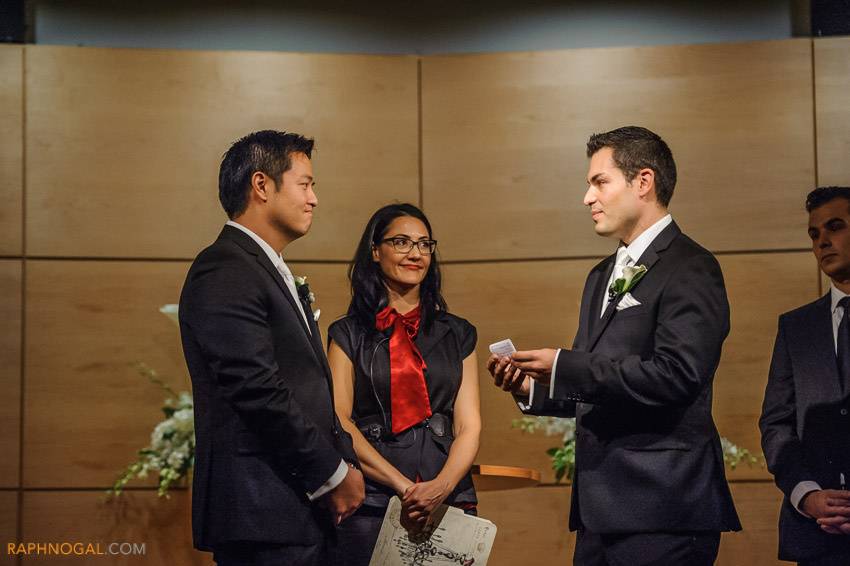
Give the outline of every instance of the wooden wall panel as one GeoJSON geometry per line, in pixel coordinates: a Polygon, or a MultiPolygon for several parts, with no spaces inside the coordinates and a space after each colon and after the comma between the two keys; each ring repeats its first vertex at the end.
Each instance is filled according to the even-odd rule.
{"type": "Polygon", "coordinates": [[[477,461],[485,464],[512,465],[535,468],[541,471],[544,483],[554,480],[545,450],[559,442],[559,437],[547,437],[540,433],[528,435],[512,428],[511,423],[522,416],[509,394],[493,386],[491,377],[483,365],[489,355],[488,344],[510,337],[518,349],[571,346],[577,327],[580,299],[586,275],[598,260],[573,260],[569,261],[524,262],[448,265],[444,267],[444,291],[451,312],[470,320],[478,329],[479,380],[481,385],[481,399],[483,426],[481,447],[477,461]]]}
{"type": "Polygon", "coordinates": [[[3,205],[0,209],[0,255],[20,255],[22,251],[23,221],[22,209],[23,201],[23,47],[15,45],[1,45],[0,50],[0,72],[3,78],[0,82],[0,140],[4,140],[0,146],[0,201],[3,205]]]}
{"type": "Polygon", "coordinates": [[[174,492],[170,499],[159,499],[154,491],[128,491],[119,499],[105,502],[101,493],[89,491],[78,492],[61,491],[57,492],[25,492],[23,507],[23,540],[37,542],[76,542],[100,544],[99,549],[108,553],[111,542],[144,544],[144,554],[140,556],[124,556],[117,555],[85,557],[43,556],[26,558],[25,563],[162,564],[175,564],[199,566],[212,565],[211,554],[194,551],[191,546],[191,520],[189,491],[174,492]]]}
{"type": "Polygon", "coordinates": [[[163,418],[160,409],[166,394],[149,383],[130,366],[138,360],[157,370],[177,391],[189,388],[177,327],[157,310],[163,304],[177,302],[188,265],[182,262],[146,262],[44,261],[30,260],[26,272],[25,465],[23,479],[24,487],[106,487],[149,441],[153,426],[163,418]]]}
{"type": "Polygon", "coordinates": [[[836,37],[814,39],[815,85],[817,136],[818,185],[850,185],[850,105],[850,37],[836,37]]]}
{"type": "Polygon", "coordinates": [[[104,257],[190,258],[215,238],[225,218],[217,199],[217,176],[221,156],[235,139],[257,129],[288,129],[317,138],[315,161],[319,205],[311,238],[292,246],[291,257],[348,259],[349,243],[354,244],[371,211],[391,200],[418,200],[417,106],[417,62],[411,57],[316,55],[261,52],[219,52],[105,49],[31,46],[27,48],[27,252],[32,255],[104,257]]]}
{"type": "Polygon", "coordinates": [[[0,487],[17,487],[19,483],[20,443],[20,415],[21,355],[21,334],[22,262],[18,260],[2,260],[0,264],[0,389],[4,393],[0,397],[0,460],[0,487]]]}
{"type": "Polygon", "coordinates": [[[562,566],[571,564],[575,545],[575,534],[568,531],[568,520],[571,488],[567,487],[539,487],[525,489],[479,493],[479,515],[497,524],[498,531],[488,565],[501,566],[533,565],[538,566],[562,566]]]}
{"type": "Polygon", "coordinates": [[[679,182],[670,209],[692,237],[714,250],[784,249],[798,247],[805,220],[800,215],[800,201],[814,183],[814,154],[810,40],[786,41],[428,57],[423,60],[423,168],[424,200],[447,259],[492,259],[604,255],[611,243],[594,235],[590,218],[582,201],[586,186],[585,142],[590,134],[629,124],[643,125],[660,133],[668,141],[678,162],[679,182]]]}
{"type": "Polygon", "coordinates": [[[716,566],[776,566],[790,563],[777,560],[778,548],[778,521],[782,495],[772,482],[737,482],[730,485],[732,494],[743,527],[742,531],[735,533],[723,533],[716,566]]]}
{"type": "MultiPolygon", "coordinates": [[[[723,255],[719,259],[724,273],[730,304],[732,329],[724,345],[723,356],[715,378],[713,412],[720,433],[739,445],[747,448],[756,453],[761,453],[758,424],[777,327],[779,315],[818,298],[818,269],[810,251],[795,253],[723,255]]],[[[743,466],[728,474],[732,478],[771,478],[764,468],[743,466]]]]}
{"type": "Polygon", "coordinates": [[[7,564],[13,564],[17,563],[15,558],[8,555],[6,544],[18,541],[17,532],[17,526],[19,509],[18,508],[18,491],[0,491],[0,541],[3,545],[2,551],[0,551],[0,563],[7,564]]]}

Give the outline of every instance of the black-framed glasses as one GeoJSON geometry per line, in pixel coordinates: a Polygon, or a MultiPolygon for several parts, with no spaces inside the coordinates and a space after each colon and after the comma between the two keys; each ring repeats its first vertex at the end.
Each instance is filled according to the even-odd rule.
{"type": "Polygon", "coordinates": [[[437,240],[422,240],[414,241],[404,237],[394,237],[381,240],[381,243],[390,243],[395,251],[402,253],[409,253],[415,244],[419,251],[422,255],[429,255],[433,254],[437,245],[437,240]]]}

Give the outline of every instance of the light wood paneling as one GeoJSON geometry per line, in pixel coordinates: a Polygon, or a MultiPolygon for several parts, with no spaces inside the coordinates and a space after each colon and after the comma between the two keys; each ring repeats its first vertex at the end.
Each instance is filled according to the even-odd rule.
{"type": "Polygon", "coordinates": [[[24,562],[64,563],[155,564],[212,565],[211,555],[193,550],[191,540],[191,517],[189,491],[174,492],[169,500],[158,498],[155,491],[129,491],[116,500],[105,501],[101,493],[92,491],[74,492],[25,492],[23,507],[23,540],[37,542],[76,542],[97,544],[100,551],[109,552],[111,543],[127,543],[144,544],[144,554],[130,556],[114,555],[85,557],[71,556],[65,557],[49,556],[27,557],[24,562]]]}
{"type": "Polygon", "coordinates": [[[0,551],[0,563],[5,564],[17,564],[16,559],[8,555],[6,544],[17,541],[18,501],[18,493],[15,491],[0,491],[0,541],[3,545],[2,551],[0,551]]]}
{"type": "Polygon", "coordinates": [[[217,199],[217,175],[221,157],[233,140],[258,129],[287,129],[316,138],[315,166],[319,204],[311,237],[292,246],[290,257],[346,259],[366,219],[378,206],[395,199],[418,200],[417,109],[417,59],[398,57],[287,54],[264,52],[219,52],[103,49],[31,46],[27,47],[27,252],[32,255],[191,258],[217,235],[225,218],[217,199]]]}
{"type": "Polygon", "coordinates": [[[567,487],[546,487],[479,493],[479,515],[495,523],[498,530],[491,555],[488,564],[492,566],[513,566],[524,565],[545,566],[562,566],[571,564],[575,545],[575,533],[569,532],[568,521],[571,488],[567,487]]]}
{"type": "Polygon", "coordinates": [[[20,408],[21,360],[21,332],[22,262],[18,260],[0,260],[0,389],[3,393],[0,397],[0,455],[0,487],[17,487],[19,483],[20,443],[20,408]]]}
{"type": "Polygon", "coordinates": [[[751,43],[604,49],[430,57],[423,59],[423,165],[424,201],[447,259],[488,259],[604,255],[611,247],[610,242],[596,236],[582,199],[586,188],[585,144],[590,134],[629,124],[643,125],[659,133],[670,144],[677,161],[680,179],[670,209],[692,237],[715,251],[800,248],[806,220],[800,215],[800,202],[814,182],[813,108],[811,80],[811,41],[801,39],[751,43]]]}
{"type": "Polygon", "coordinates": [[[146,381],[131,366],[140,360],[156,370],[176,390],[188,390],[189,385],[177,327],[157,310],[163,304],[177,302],[188,264],[181,262],[28,261],[26,274],[25,463],[23,482],[26,487],[107,487],[136,455],[136,451],[148,444],[153,426],[163,418],[160,409],[166,393],[146,381]]]}
{"type": "Polygon", "coordinates": [[[778,521],[782,495],[772,482],[735,482],[730,485],[735,504],[743,527],[742,531],[734,533],[723,533],[717,562],[717,566],[776,566],[790,563],[777,560],[778,548],[778,521]]]}
{"type": "Polygon", "coordinates": [[[481,386],[481,401],[483,428],[478,463],[530,467],[541,470],[543,482],[554,481],[546,449],[559,443],[560,437],[547,437],[540,433],[529,435],[512,428],[511,423],[522,416],[511,396],[494,386],[485,365],[491,343],[510,337],[518,349],[549,347],[570,347],[577,328],[581,294],[587,274],[598,260],[561,261],[449,265],[444,267],[444,292],[451,312],[467,319],[478,328],[479,379],[481,386]]]}
{"type": "Polygon", "coordinates": [[[22,212],[23,192],[23,47],[14,45],[1,45],[0,50],[0,69],[3,79],[0,83],[0,140],[4,140],[0,146],[0,201],[3,205],[0,209],[0,255],[18,255],[22,254],[23,217],[22,212]]]}
{"type": "MultiPolygon", "coordinates": [[[[713,412],[720,433],[739,445],[748,448],[754,453],[761,453],[760,436],[758,425],[775,337],[779,315],[818,298],[818,270],[810,251],[798,253],[725,255],[718,257],[724,273],[731,310],[731,332],[724,345],[723,356],[715,379],[713,412]]],[[[728,474],[730,478],[771,478],[765,468],[743,466],[728,474]]]]}
{"type": "Polygon", "coordinates": [[[814,39],[816,119],[817,127],[818,185],[850,185],[850,105],[850,37],[814,39]]]}

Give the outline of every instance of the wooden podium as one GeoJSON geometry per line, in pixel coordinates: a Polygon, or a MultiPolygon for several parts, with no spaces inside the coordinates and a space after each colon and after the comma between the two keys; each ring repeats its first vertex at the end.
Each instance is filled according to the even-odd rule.
{"type": "Polygon", "coordinates": [[[534,469],[517,467],[481,464],[474,464],[471,469],[474,484],[477,491],[490,491],[516,489],[535,486],[540,483],[540,472],[534,469]]]}

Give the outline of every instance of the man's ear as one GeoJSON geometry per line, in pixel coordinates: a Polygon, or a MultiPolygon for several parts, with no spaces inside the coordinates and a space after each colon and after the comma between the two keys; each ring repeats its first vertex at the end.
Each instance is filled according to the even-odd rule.
{"type": "Polygon", "coordinates": [[[267,175],[259,171],[252,173],[251,180],[251,194],[263,202],[267,202],[269,198],[269,194],[274,190],[272,181],[267,175]]]}
{"type": "Polygon", "coordinates": [[[639,170],[635,177],[638,184],[637,190],[639,197],[643,198],[647,197],[650,193],[655,191],[655,172],[649,168],[644,168],[639,170]]]}

